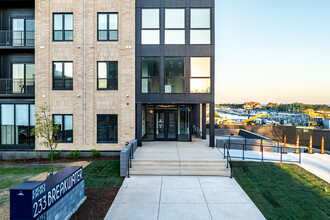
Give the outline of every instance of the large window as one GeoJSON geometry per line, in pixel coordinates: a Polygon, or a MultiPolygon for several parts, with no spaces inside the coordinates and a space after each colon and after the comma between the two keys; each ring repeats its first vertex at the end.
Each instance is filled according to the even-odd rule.
{"type": "Polygon", "coordinates": [[[144,57],[143,59],[142,57],[142,93],[159,93],[160,91],[160,75],[159,71],[160,65],[160,58],[148,58],[144,57]]]}
{"type": "Polygon", "coordinates": [[[141,39],[141,43],[144,44],[159,44],[160,42],[160,32],[159,27],[160,29],[159,18],[159,9],[142,9],[142,24],[141,39]]]}
{"type": "Polygon", "coordinates": [[[35,21],[34,19],[14,18],[12,20],[12,32],[13,30],[12,37],[12,45],[15,46],[34,46],[35,36],[35,21]]]}
{"type": "Polygon", "coordinates": [[[62,143],[73,143],[73,116],[71,115],[53,115],[54,120],[54,124],[59,126],[59,129],[57,134],[56,135],[56,139],[60,141],[62,143]]]}
{"type": "Polygon", "coordinates": [[[210,93],[211,91],[211,78],[210,80],[211,72],[211,58],[209,57],[192,57],[191,60],[191,64],[190,85],[190,92],[193,93],[210,93]]]}
{"type": "Polygon", "coordinates": [[[191,9],[191,18],[190,43],[193,44],[210,44],[211,42],[211,29],[210,31],[211,24],[210,9],[191,9]]]}
{"type": "Polygon", "coordinates": [[[35,66],[36,65],[32,64],[13,63],[12,66],[12,80],[13,78],[12,91],[13,93],[30,94],[34,94],[35,78],[35,66]]]}
{"type": "Polygon", "coordinates": [[[53,40],[56,41],[73,41],[73,14],[71,13],[54,13],[53,16],[53,40]]]}
{"type": "Polygon", "coordinates": [[[185,62],[184,58],[165,58],[165,78],[166,76],[165,85],[165,93],[185,93],[185,62]]]}
{"type": "Polygon", "coordinates": [[[183,9],[165,9],[165,44],[185,44],[185,10],[183,9]]]}
{"type": "Polygon", "coordinates": [[[118,143],[118,120],[117,115],[97,115],[97,142],[100,143],[118,143]]]}
{"type": "Polygon", "coordinates": [[[53,62],[53,89],[56,90],[72,90],[73,88],[73,62],[53,62]]]}
{"type": "Polygon", "coordinates": [[[118,13],[98,13],[98,40],[101,41],[118,41],[118,13]]]}
{"type": "Polygon", "coordinates": [[[98,62],[98,75],[97,73],[98,81],[98,87],[96,87],[100,90],[118,90],[118,62],[116,61],[112,61],[110,62],[98,62]]]}
{"type": "Polygon", "coordinates": [[[1,145],[33,145],[35,141],[34,140],[34,136],[31,136],[31,132],[35,125],[35,120],[34,116],[35,112],[35,106],[31,104],[32,105],[26,104],[2,104],[0,109],[1,113],[1,145]]]}

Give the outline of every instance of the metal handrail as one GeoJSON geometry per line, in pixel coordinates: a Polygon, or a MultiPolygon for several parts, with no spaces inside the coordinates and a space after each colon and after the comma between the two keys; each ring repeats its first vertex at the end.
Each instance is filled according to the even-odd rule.
{"type": "Polygon", "coordinates": [[[20,79],[6,78],[1,78],[0,81],[0,94],[34,94],[35,92],[35,79],[33,78],[20,79]]]}
{"type": "Polygon", "coordinates": [[[22,31],[4,30],[0,30],[0,46],[4,46],[21,47],[34,47],[35,43],[35,31],[29,30],[22,31]]]}
{"type": "Polygon", "coordinates": [[[283,160],[283,151],[284,147],[279,146],[279,142],[277,145],[278,146],[267,146],[263,145],[263,142],[261,141],[260,145],[254,144],[247,144],[245,139],[245,143],[235,143],[231,142],[230,137],[228,143],[224,143],[224,160],[226,156],[226,150],[228,155],[230,156],[229,152],[230,146],[234,144],[239,146],[242,145],[242,156],[233,156],[229,159],[234,158],[241,159],[243,160],[248,159],[265,161],[269,161],[286,162],[290,162],[297,163],[301,164],[301,153],[302,149],[303,148],[299,147],[298,148],[299,159],[297,161],[293,160],[283,160]],[[245,151],[247,151],[247,146],[251,146],[260,147],[261,157],[262,158],[252,157],[246,157],[245,155],[245,151]],[[277,149],[276,153],[280,153],[280,158],[279,160],[273,159],[268,159],[264,158],[264,148],[273,148],[277,149]]]}

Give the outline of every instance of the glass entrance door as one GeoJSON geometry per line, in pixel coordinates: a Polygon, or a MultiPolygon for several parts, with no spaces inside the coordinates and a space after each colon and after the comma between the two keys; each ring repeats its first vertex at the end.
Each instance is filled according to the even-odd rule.
{"type": "Polygon", "coordinates": [[[156,118],[155,123],[156,129],[155,139],[158,141],[177,141],[177,112],[167,111],[156,111],[156,115],[155,116],[156,118]]]}

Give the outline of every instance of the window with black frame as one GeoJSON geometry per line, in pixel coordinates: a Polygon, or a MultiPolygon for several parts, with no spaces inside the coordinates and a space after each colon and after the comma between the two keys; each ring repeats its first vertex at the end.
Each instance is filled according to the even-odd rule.
{"type": "Polygon", "coordinates": [[[97,85],[98,90],[118,90],[118,63],[117,61],[113,61],[105,62],[101,61],[103,62],[98,62],[97,77],[98,78],[97,85]]]}
{"type": "Polygon", "coordinates": [[[118,41],[118,13],[98,13],[98,41],[118,41]]]}
{"type": "Polygon", "coordinates": [[[165,85],[165,93],[185,93],[185,58],[165,58],[165,78],[166,76],[165,85]]]}
{"type": "Polygon", "coordinates": [[[60,141],[62,143],[73,143],[73,115],[53,115],[54,121],[54,125],[59,125],[59,130],[56,135],[56,139],[60,141]]]}
{"type": "Polygon", "coordinates": [[[53,16],[53,41],[73,41],[73,13],[54,13],[53,16]]]}
{"type": "Polygon", "coordinates": [[[56,90],[73,90],[73,62],[53,62],[53,89],[56,90]]]}
{"type": "Polygon", "coordinates": [[[97,115],[97,143],[118,143],[118,116],[116,115],[105,115],[101,114],[103,115],[97,115]]]}
{"type": "Polygon", "coordinates": [[[160,67],[160,58],[156,58],[144,57],[142,59],[142,93],[159,93],[160,91],[160,75],[159,71],[160,67]]]}
{"type": "Polygon", "coordinates": [[[211,44],[211,10],[208,8],[192,8],[190,12],[190,18],[191,16],[190,23],[190,44],[211,44]]]}

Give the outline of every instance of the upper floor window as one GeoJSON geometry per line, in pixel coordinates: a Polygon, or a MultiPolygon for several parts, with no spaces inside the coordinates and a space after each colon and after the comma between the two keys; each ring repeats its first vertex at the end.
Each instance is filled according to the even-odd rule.
{"type": "Polygon", "coordinates": [[[98,62],[97,79],[98,77],[97,84],[98,84],[97,87],[99,90],[118,90],[118,62],[116,61],[111,61],[109,62],[98,62]]]}
{"type": "Polygon", "coordinates": [[[144,44],[160,44],[160,24],[159,13],[159,9],[142,9],[142,24],[141,39],[141,43],[144,44]]]}
{"type": "Polygon", "coordinates": [[[165,9],[165,44],[185,44],[185,10],[183,9],[165,9]]]}
{"type": "Polygon", "coordinates": [[[72,90],[73,88],[73,62],[53,62],[53,89],[58,90],[72,90]]]}
{"type": "Polygon", "coordinates": [[[73,14],[71,13],[54,13],[53,16],[53,40],[56,41],[73,41],[73,14]]]}
{"type": "Polygon", "coordinates": [[[190,34],[190,44],[210,44],[211,42],[211,29],[210,31],[211,25],[211,14],[210,9],[204,9],[200,8],[198,9],[191,9],[191,21],[190,19],[191,24],[190,29],[191,27],[190,34]]]}
{"type": "Polygon", "coordinates": [[[160,58],[148,58],[144,57],[143,59],[142,57],[142,93],[159,93],[160,91],[160,71],[159,73],[160,67],[160,58]]]}
{"type": "Polygon", "coordinates": [[[190,85],[190,92],[193,93],[210,93],[211,91],[211,58],[209,57],[191,57],[191,62],[190,85]]]}
{"type": "Polygon", "coordinates": [[[13,93],[32,94],[34,93],[35,79],[35,64],[34,64],[13,63],[12,66],[12,91],[13,93]]]}
{"type": "Polygon", "coordinates": [[[73,143],[73,116],[71,115],[53,115],[54,121],[54,125],[58,125],[59,127],[59,129],[56,135],[56,139],[60,141],[62,143],[73,143]]]}
{"type": "Polygon", "coordinates": [[[98,40],[101,41],[118,41],[118,13],[98,13],[98,40]]]}
{"type": "Polygon", "coordinates": [[[12,20],[12,46],[34,46],[35,36],[35,21],[34,19],[14,18],[12,20]]]}
{"type": "Polygon", "coordinates": [[[183,58],[165,58],[165,93],[185,93],[185,59],[183,58]]]}

